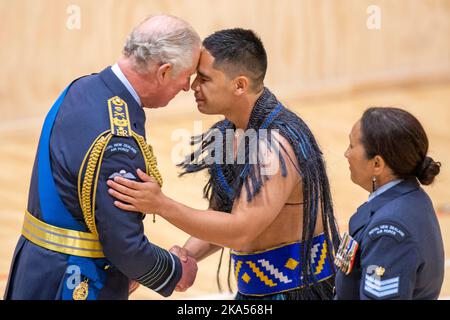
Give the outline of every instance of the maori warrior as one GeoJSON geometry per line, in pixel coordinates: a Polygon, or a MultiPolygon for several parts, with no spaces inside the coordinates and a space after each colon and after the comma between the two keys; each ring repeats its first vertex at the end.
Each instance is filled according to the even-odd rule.
{"type": "MultiPolygon", "coordinates": [[[[226,150],[230,132],[234,132],[235,126],[229,121],[225,119],[213,125],[205,134],[192,138],[192,144],[199,147],[180,165],[184,170],[181,175],[207,170],[210,178],[204,188],[204,197],[209,200],[211,208],[218,211],[231,212],[234,200],[240,197],[241,191],[245,187],[249,203],[260,191],[270,176],[263,173],[264,168],[263,157],[256,155],[267,149],[279,155],[279,159],[283,177],[287,176],[286,161],[293,161],[302,180],[304,201],[302,211],[297,213],[303,218],[303,229],[300,237],[302,245],[298,247],[301,264],[299,276],[302,280],[300,288],[286,292],[284,296],[294,299],[331,299],[333,281],[322,281],[315,276],[313,250],[314,232],[318,219],[322,219],[324,243],[330,249],[326,251],[327,265],[330,272],[324,280],[333,279],[334,271],[333,262],[333,251],[339,243],[338,229],[335,222],[329,184],[322,153],[313,135],[307,125],[295,114],[281,104],[266,87],[263,93],[257,101],[253,110],[248,124],[247,131],[253,129],[255,133],[250,139],[243,139],[237,150],[245,150],[243,164],[235,160],[230,163],[226,150]],[[286,139],[295,152],[296,159],[290,159],[284,147],[276,138],[275,131],[286,139]],[[256,150],[250,146],[256,142],[256,150]],[[216,150],[224,150],[221,155],[216,150]]],[[[218,277],[218,283],[220,289],[220,282],[218,277]]]]}

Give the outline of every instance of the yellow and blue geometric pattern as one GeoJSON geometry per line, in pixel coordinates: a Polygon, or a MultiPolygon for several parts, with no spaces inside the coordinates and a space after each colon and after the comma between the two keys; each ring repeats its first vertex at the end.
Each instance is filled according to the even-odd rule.
{"type": "MultiPolygon", "coordinates": [[[[233,260],[234,271],[240,293],[246,295],[260,296],[279,293],[303,287],[303,283],[300,277],[301,271],[301,267],[300,254],[302,245],[301,242],[297,242],[260,252],[250,253],[243,253],[232,251],[231,255],[233,260]]],[[[323,233],[313,238],[312,242],[311,257],[311,262],[314,272],[314,276],[317,282],[323,281],[334,275],[332,265],[327,256],[328,250],[326,240],[323,233]]]]}

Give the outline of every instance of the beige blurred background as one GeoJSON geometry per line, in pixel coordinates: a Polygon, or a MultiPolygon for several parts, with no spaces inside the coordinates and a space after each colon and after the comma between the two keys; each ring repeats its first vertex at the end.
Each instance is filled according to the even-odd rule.
{"type": "MultiPolygon", "coordinates": [[[[190,22],[203,38],[218,29],[237,27],[251,28],[261,36],[269,56],[269,66],[266,83],[278,97],[308,123],[324,151],[338,220],[342,231],[347,229],[348,219],[358,206],[367,199],[367,193],[350,181],[347,163],[343,155],[348,143],[348,132],[367,107],[375,105],[403,107],[419,118],[429,135],[431,156],[443,163],[442,170],[434,185],[425,188],[430,195],[437,210],[446,248],[446,276],[440,298],[450,300],[450,168],[450,0],[232,0],[167,0],[163,1],[79,0],[0,0],[0,108],[3,119],[0,123],[0,243],[0,294],[4,291],[13,251],[20,233],[23,214],[27,201],[30,176],[43,118],[60,91],[74,78],[99,71],[115,62],[120,55],[124,40],[133,27],[149,14],[166,13],[181,17],[190,22]]],[[[181,93],[168,107],[160,110],[147,110],[147,137],[154,147],[165,182],[164,191],[176,199],[197,208],[207,208],[201,192],[206,176],[200,175],[179,179],[172,158],[177,140],[171,137],[176,129],[194,131],[194,121],[201,121],[204,129],[221,117],[204,117],[196,109],[192,93],[181,93]]],[[[219,255],[215,254],[199,264],[199,273],[195,285],[186,293],[175,293],[170,299],[212,299],[229,297],[218,293],[215,279],[219,255]]],[[[188,236],[158,217],[156,225],[146,218],[146,233],[150,240],[168,249],[174,244],[183,244],[188,236]]],[[[159,295],[140,287],[132,299],[161,299],[159,295]]],[[[224,287],[228,253],[226,251],[222,276],[224,287]]]]}

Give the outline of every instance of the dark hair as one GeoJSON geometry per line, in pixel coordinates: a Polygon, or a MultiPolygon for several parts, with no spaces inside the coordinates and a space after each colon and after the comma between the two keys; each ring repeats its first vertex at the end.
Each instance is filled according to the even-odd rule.
{"type": "Polygon", "coordinates": [[[238,28],[224,30],[218,31],[207,37],[203,42],[204,48],[215,58],[214,67],[223,71],[230,77],[233,78],[240,75],[244,75],[250,78],[253,82],[252,89],[256,90],[262,87],[267,68],[267,57],[265,49],[261,40],[252,30],[247,30],[238,28]]]}
{"type": "Polygon", "coordinates": [[[421,124],[413,115],[406,111],[401,109],[388,107],[374,107],[366,110],[363,115],[361,121],[361,141],[364,147],[368,159],[371,159],[377,155],[381,156],[397,177],[402,179],[406,179],[412,177],[417,177],[421,184],[428,185],[434,181],[435,176],[439,174],[441,163],[435,161],[427,155],[429,145],[427,136],[421,124]]]}

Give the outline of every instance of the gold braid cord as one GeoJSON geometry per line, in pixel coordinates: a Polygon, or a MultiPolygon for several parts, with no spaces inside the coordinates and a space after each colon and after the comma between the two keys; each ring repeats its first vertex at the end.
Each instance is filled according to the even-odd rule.
{"type": "Polygon", "coordinates": [[[162,177],[157,167],[157,160],[153,153],[153,150],[152,146],[146,143],[145,139],[141,136],[133,132],[132,134],[142,151],[146,165],[146,173],[151,176],[156,180],[160,187],[162,187],[163,183],[162,177]]]}
{"type": "Polygon", "coordinates": [[[128,111],[126,103],[118,97],[112,97],[108,102],[111,120],[111,129],[101,133],[93,143],[87,153],[81,165],[78,180],[78,193],[80,205],[86,225],[91,233],[98,235],[95,220],[95,212],[96,194],[99,175],[104,153],[109,142],[113,136],[132,137],[138,144],[143,156],[146,168],[146,173],[154,178],[161,187],[163,183],[162,177],[157,167],[157,160],[153,153],[152,147],[146,143],[145,139],[131,130],[128,118],[128,111]],[[83,181],[81,182],[85,163],[86,165],[83,181]]]}
{"type": "MultiPolygon", "coordinates": [[[[104,152],[109,142],[113,136],[110,132],[102,135],[92,144],[90,155],[88,152],[87,162],[83,182],[79,187],[80,204],[85,222],[91,233],[98,235],[95,222],[95,196],[101,164],[104,152]]],[[[152,146],[147,144],[143,137],[133,132],[132,135],[136,141],[140,148],[146,165],[146,173],[154,178],[161,187],[163,183],[162,177],[157,167],[157,160],[153,153],[152,146]]],[[[84,167],[84,160],[79,174],[81,179],[81,177],[84,167]]]]}
{"type": "Polygon", "coordinates": [[[84,219],[87,226],[91,233],[98,235],[95,222],[95,201],[91,201],[92,197],[92,190],[94,179],[94,175],[96,176],[95,187],[96,187],[98,179],[98,175],[99,174],[95,175],[96,171],[100,172],[99,160],[101,156],[102,156],[107,145],[112,136],[110,132],[106,135],[99,138],[94,144],[88,160],[84,177],[81,192],[81,200],[80,198],[81,207],[84,219]]]}

